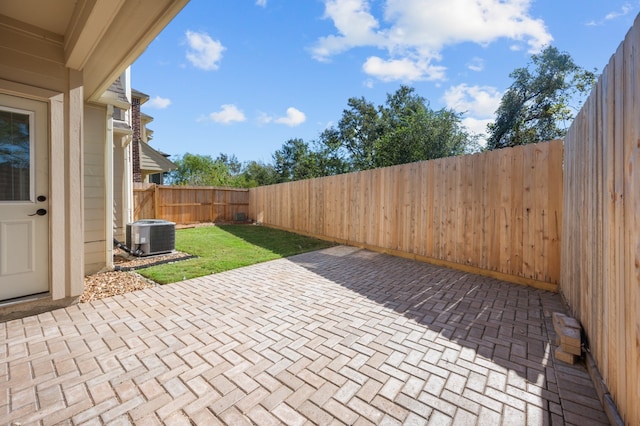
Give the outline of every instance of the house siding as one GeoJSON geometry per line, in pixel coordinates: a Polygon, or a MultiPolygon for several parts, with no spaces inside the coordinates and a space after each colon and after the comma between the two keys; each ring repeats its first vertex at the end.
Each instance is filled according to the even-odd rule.
{"type": "Polygon", "coordinates": [[[114,138],[113,148],[114,150],[113,183],[114,217],[114,237],[120,241],[124,242],[125,238],[125,224],[126,226],[124,199],[125,195],[124,188],[126,175],[124,170],[125,162],[124,148],[122,146],[122,138],[116,135],[114,138]]]}
{"type": "Polygon", "coordinates": [[[106,236],[105,225],[106,221],[105,210],[105,142],[107,110],[105,106],[89,105],[85,107],[84,125],[85,129],[84,162],[84,190],[85,194],[84,201],[85,226],[84,235],[85,259],[85,274],[92,274],[106,267],[106,236]]]}
{"type": "Polygon", "coordinates": [[[68,77],[68,71],[64,64],[63,40],[54,34],[42,31],[33,34],[19,29],[10,22],[0,22],[0,77],[6,80],[60,92],[65,92],[69,86],[68,77]]]}

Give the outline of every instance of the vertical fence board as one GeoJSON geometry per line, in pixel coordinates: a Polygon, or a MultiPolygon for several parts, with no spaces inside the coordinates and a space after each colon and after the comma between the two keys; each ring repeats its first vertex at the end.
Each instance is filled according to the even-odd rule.
{"type": "MultiPolygon", "coordinates": [[[[616,236],[614,240],[616,244],[615,251],[615,283],[619,283],[617,286],[615,306],[622,307],[625,301],[624,286],[624,242],[625,238],[624,209],[625,196],[624,179],[624,141],[623,137],[624,121],[618,118],[624,116],[623,92],[624,88],[622,75],[624,68],[623,60],[624,54],[622,44],[615,57],[616,73],[614,77],[615,97],[615,126],[613,143],[615,148],[614,157],[615,168],[616,192],[619,198],[616,204],[616,236]]],[[[615,379],[615,383],[611,390],[614,399],[621,400],[626,385],[623,366],[626,366],[626,351],[619,349],[625,347],[625,335],[619,331],[624,329],[624,317],[619,310],[615,317],[616,339],[616,362],[619,367],[615,379]]],[[[590,326],[593,335],[598,331],[590,326]]]]}
{"type": "Polygon", "coordinates": [[[487,193],[488,189],[487,176],[486,172],[490,166],[487,164],[488,153],[479,155],[483,162],[483,167],[476,167],[475,170],[478,185],[477,190],[478,197],[477,202],[476,237],[476,241],[478,253],[477,253],[479,265],[482,269],[487,269],[487,246],[488,234],[487,223],[489,215],[488,208],[489,210],[487,193]]]}
{"type": "MultiPolygon", "coordinates": [[[[561,186],[553,188],[550,185],[547,189],[549,198],[548,217],[547,265],[548,269],[548,278],[555,277],[559,277],[561,273],[561,255],[562,227],[563,187],[561,186]]],[[[548,174],[545,181],[552,182],[562,182],[563,177],[562,172],[564,152],[563,144],[558,143],[549,145],[548,163],[548,174]]]]}
{"type": "Polygon", "coordinates": [[[640,141],[640,128],[638,124],[640,109],[639,104],[640,88],[637,83],[640,70],[636,63],[640,60],[640,25],[636,25],[630,31],[628,35],[629,42],[624,44],[624,71],[623,75],[624,83],[624,115],[620,118],[624,119],[624,192],[626,197],[624,207],[625,238],[624,249],[625,265],[624,288],[624,313],[625,341],[627,345],[626,374],[626,390],[622,391],[625,395],[636,396],[635,403],[627,400],[625,408],[631,418],[640,419],[638,404],[640,397],[638,380],[631,380],[630,377],[638,377],[638,361],[640,345],[640,329],[636,327],[636,320],[640,306],[636,301],[640,287],[640,280],[637,271],[640,266],[636,263],[639,258],[638,252],[640,235],[637,223],[640,211],[636,202],[640,189],[638,175],[640,171],[634,168],[638,165],[638,145],[640,141]]]}
{"type": "Polygon", "coordinates": [[[502,193],[500,178],[500,162],[503,152],[499,152],[495,155],[488,157],[491,172],[487,174],[488,188],[488,209],[490,213],[490,218],[489,227],[490,231],[488,235],[489,241],[488,263],[487,268],[490,270],[498,270],[500,266],[500,234],[501,230],[499,216],[499,209],[501,205],[501,191],[502,193]]]}
{"type": "Polygon", "coordinates": [[[420,183],[425,186],[424,191],[426,198],[423,202],[424,204],[425,217],[424,246],[424,251],[422,255],[427,256],[432,256],[434,252],[434,216],[434,208],[435,190],[434,186],[435,176],[435,162],[424,162],[423,166],[425,169],[424,180],[420,183]]]}
{"type": "Polygon", "coordinates": [[[517,276],[523,276],[523,229],[524,216],[523,209],[523,194],[524,190],[523,177],[525,172],[524,165],[524,149],[519,147],[511,150],[511,156],[512,174],[510,179],[511,185],[511,201],[512,211],[511,234],[511,258],[510,273],[517,276]]]}
{"type": "Polygon", "coordinates": [[[614,101],[615,95],[614,89],[615,63],[613,57],[608,64],[608,72],[600,79],[597,87],[601,92],[602,123],[603,127],[598,141],[600,145],[603,159],[603,194],[604,200],[611,200],[603,203],[603,269],[602,273],[603,281],[602,285],[606,289],[603,299],[603,314],[604,318],[602,334],[607,337],[603,343],[602,348],[598,348],[601,353],[599,359],[601,363],[600,367],[602,376],[611,388],[615,388],[614,384],[617,373],[615,354],[616,334],[614,328],[616,317],[615,309],[607,309],[608,306],[616,303],[617,287],[613,279],[615,264],[615,244],[609,236],[616,236],[616,209],[615,166],[614,143],[605,143],[605,141],[614,141],[614,101]]]}
{"type": "Polygon", "coordinates": [[[507,271],[511,271],[510,240],[510,227],[512,223],[511,192],[508,184],[512,171],[510,154],[507,150],[501,150],[498,157],[499,163],[498,174],[499,200],[497,204],[497,228],[496,230],[499,235],[499,246],[497,264],[497,270],[507,271]]]}

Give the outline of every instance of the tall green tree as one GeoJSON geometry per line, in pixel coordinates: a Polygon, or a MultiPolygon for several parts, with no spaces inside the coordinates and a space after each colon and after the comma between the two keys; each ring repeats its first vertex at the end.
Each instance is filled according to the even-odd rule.
{"type": "Polygon", "coordinates": [[[186,154],[172,161],[177,165],[177,169],[168,173],[169,180],[172,184],[177,185],[210,186],[231,186],[232,176],[228,166],[220,159],[214,160],[211,156],[186,153],[186,154]]]}
{"type": "Polygon", "coordinates": [[[240,187],[249,188],[274,184],[278,182],[278,175],[273,165],[255,161],[251,161],[244,164],[240,175],[241,177],[240,187]]]}
{"type": "Polygon", "coordinates": [[[540,53],[531,56],[531,62],[528,67],[515,69],[510,75],[514,82],[504,94],[497,112],[495,122],[488,125],[487,149],[495,149],[545,141],[563,137],[574,117],[572,103],[584,98],[590,91],[596,79],[595,73],[584,69],[576,64],[568,53],[560,52],[556,47],[549,46],[540,53]]]}
{"type": "Polygon", "coordinates": [[[217,162],[221,162],[226,165],[229,171],[232,175],[236,175],[241,173],[242,169],[242,165],[234,154],[230,155],[225,154],[221,152],[215,160],[217,162]]]}
{"type": "Polygon", "coordinates": [[[468,144],[470,137],[461,123],[461,115],[451,110],[443,109],[436,111],[430,109],[428,101],[424,98],[416,94],[414,89],[403,85],[395,93],[388,95],[386,105],[380,108],[382,125],[382,136],[377,140],[376,147],[375,166],[380,167],[463,154],[468,144]]]}
{"type": "Polygon", "coordinates": [[[297,137],[296,139],[291,139],[284,143],[281,149],[276,151],[273,155],[274,166],[276,173],[278,182],[286,182],[312,178],[319,175],[316,165],[316,159],[314,154],[307,143],[297,137]]]}
{"type": "Polygon", "coordinates": [[[330,128],[324,130],[320,135],[318,140],[313,142],[313,149],[318,177],[336,175],[346,173],[353,170],[353,165],[348,161],[349,155],[345,148],[341,144],[339,138],[339,132],[334,128],[330,128]]]}
{"type": "Polygon", "coordinates": [[[382,135],[382,125],[378,109],[371,103],[362,97],[360,98],[350,98],[348,101],[348,109],[344,110],[335,133],[343,148],[348,152],[352,166],[356,170],[361,170],[374,168],[376,163],[374,158],[376,154],[375,149],[376,142],[382,135]]]}
{"type": "Polygon", "coordinates": [[[473,141],[473,137],[467,133],[461,123],[461,115],[446,109],[435,111],[430,108],[427,100],[415,93],[415,89],[407,86],[401,86],[396,92],[387,95],[386,103],[377,107],[363,98],[351,98],[348,102],[349,109],[344,110],[337,127],[326,130],[321,137],[321,142],[332,150],[345,163],[349,164],[352,170],[362,170],[461,154],[467,151],[473,141]]]}

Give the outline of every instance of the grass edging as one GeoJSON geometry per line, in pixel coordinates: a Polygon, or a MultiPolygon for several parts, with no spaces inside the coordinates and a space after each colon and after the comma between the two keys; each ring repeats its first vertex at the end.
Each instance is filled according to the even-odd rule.
{"type": "Polygon", "coordinates": [[[219,225],[176,230],[176,250],[193,256],[187,260],[175,260],[148,267],[136,269],[138,273],[160,284],[166,284],[221,272],[242,267],[334,246],[335,243],[278,229],[256,225],[219,225]]]}

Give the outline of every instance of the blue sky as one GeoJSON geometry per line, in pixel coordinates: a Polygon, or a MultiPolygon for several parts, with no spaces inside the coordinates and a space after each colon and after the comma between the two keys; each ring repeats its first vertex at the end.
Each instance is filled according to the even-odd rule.
{"type": "Polygon", "coordinates": [[[242,162],[254,160],[271,163],[271,155],[289,139],[300,138],[312,143],[325,128],[338,122],[350,97],[363,97],[377,105],[385,103],[387,93],[393,93],[403,84],[414,87],[418,94],[428,99],[433,109],[451,108],[464,113],[464,123],[471,132],[482,132],[492,119],[502,94],[510,85],[509,73],[516,68],[526,66],[531,55],[549,43],[570,54],[578,65],[601,72],[624,38],[640,9],[640,1],[597,0],[223,0],[191,0],[132,66],[133,87],[149,95],[151,100],[143,105],[143,111],[155,118],[149,126],[154,132],[152,146],[174,156],[189,153],[216,156],[220,153],[233,154],[242,162]]]}

